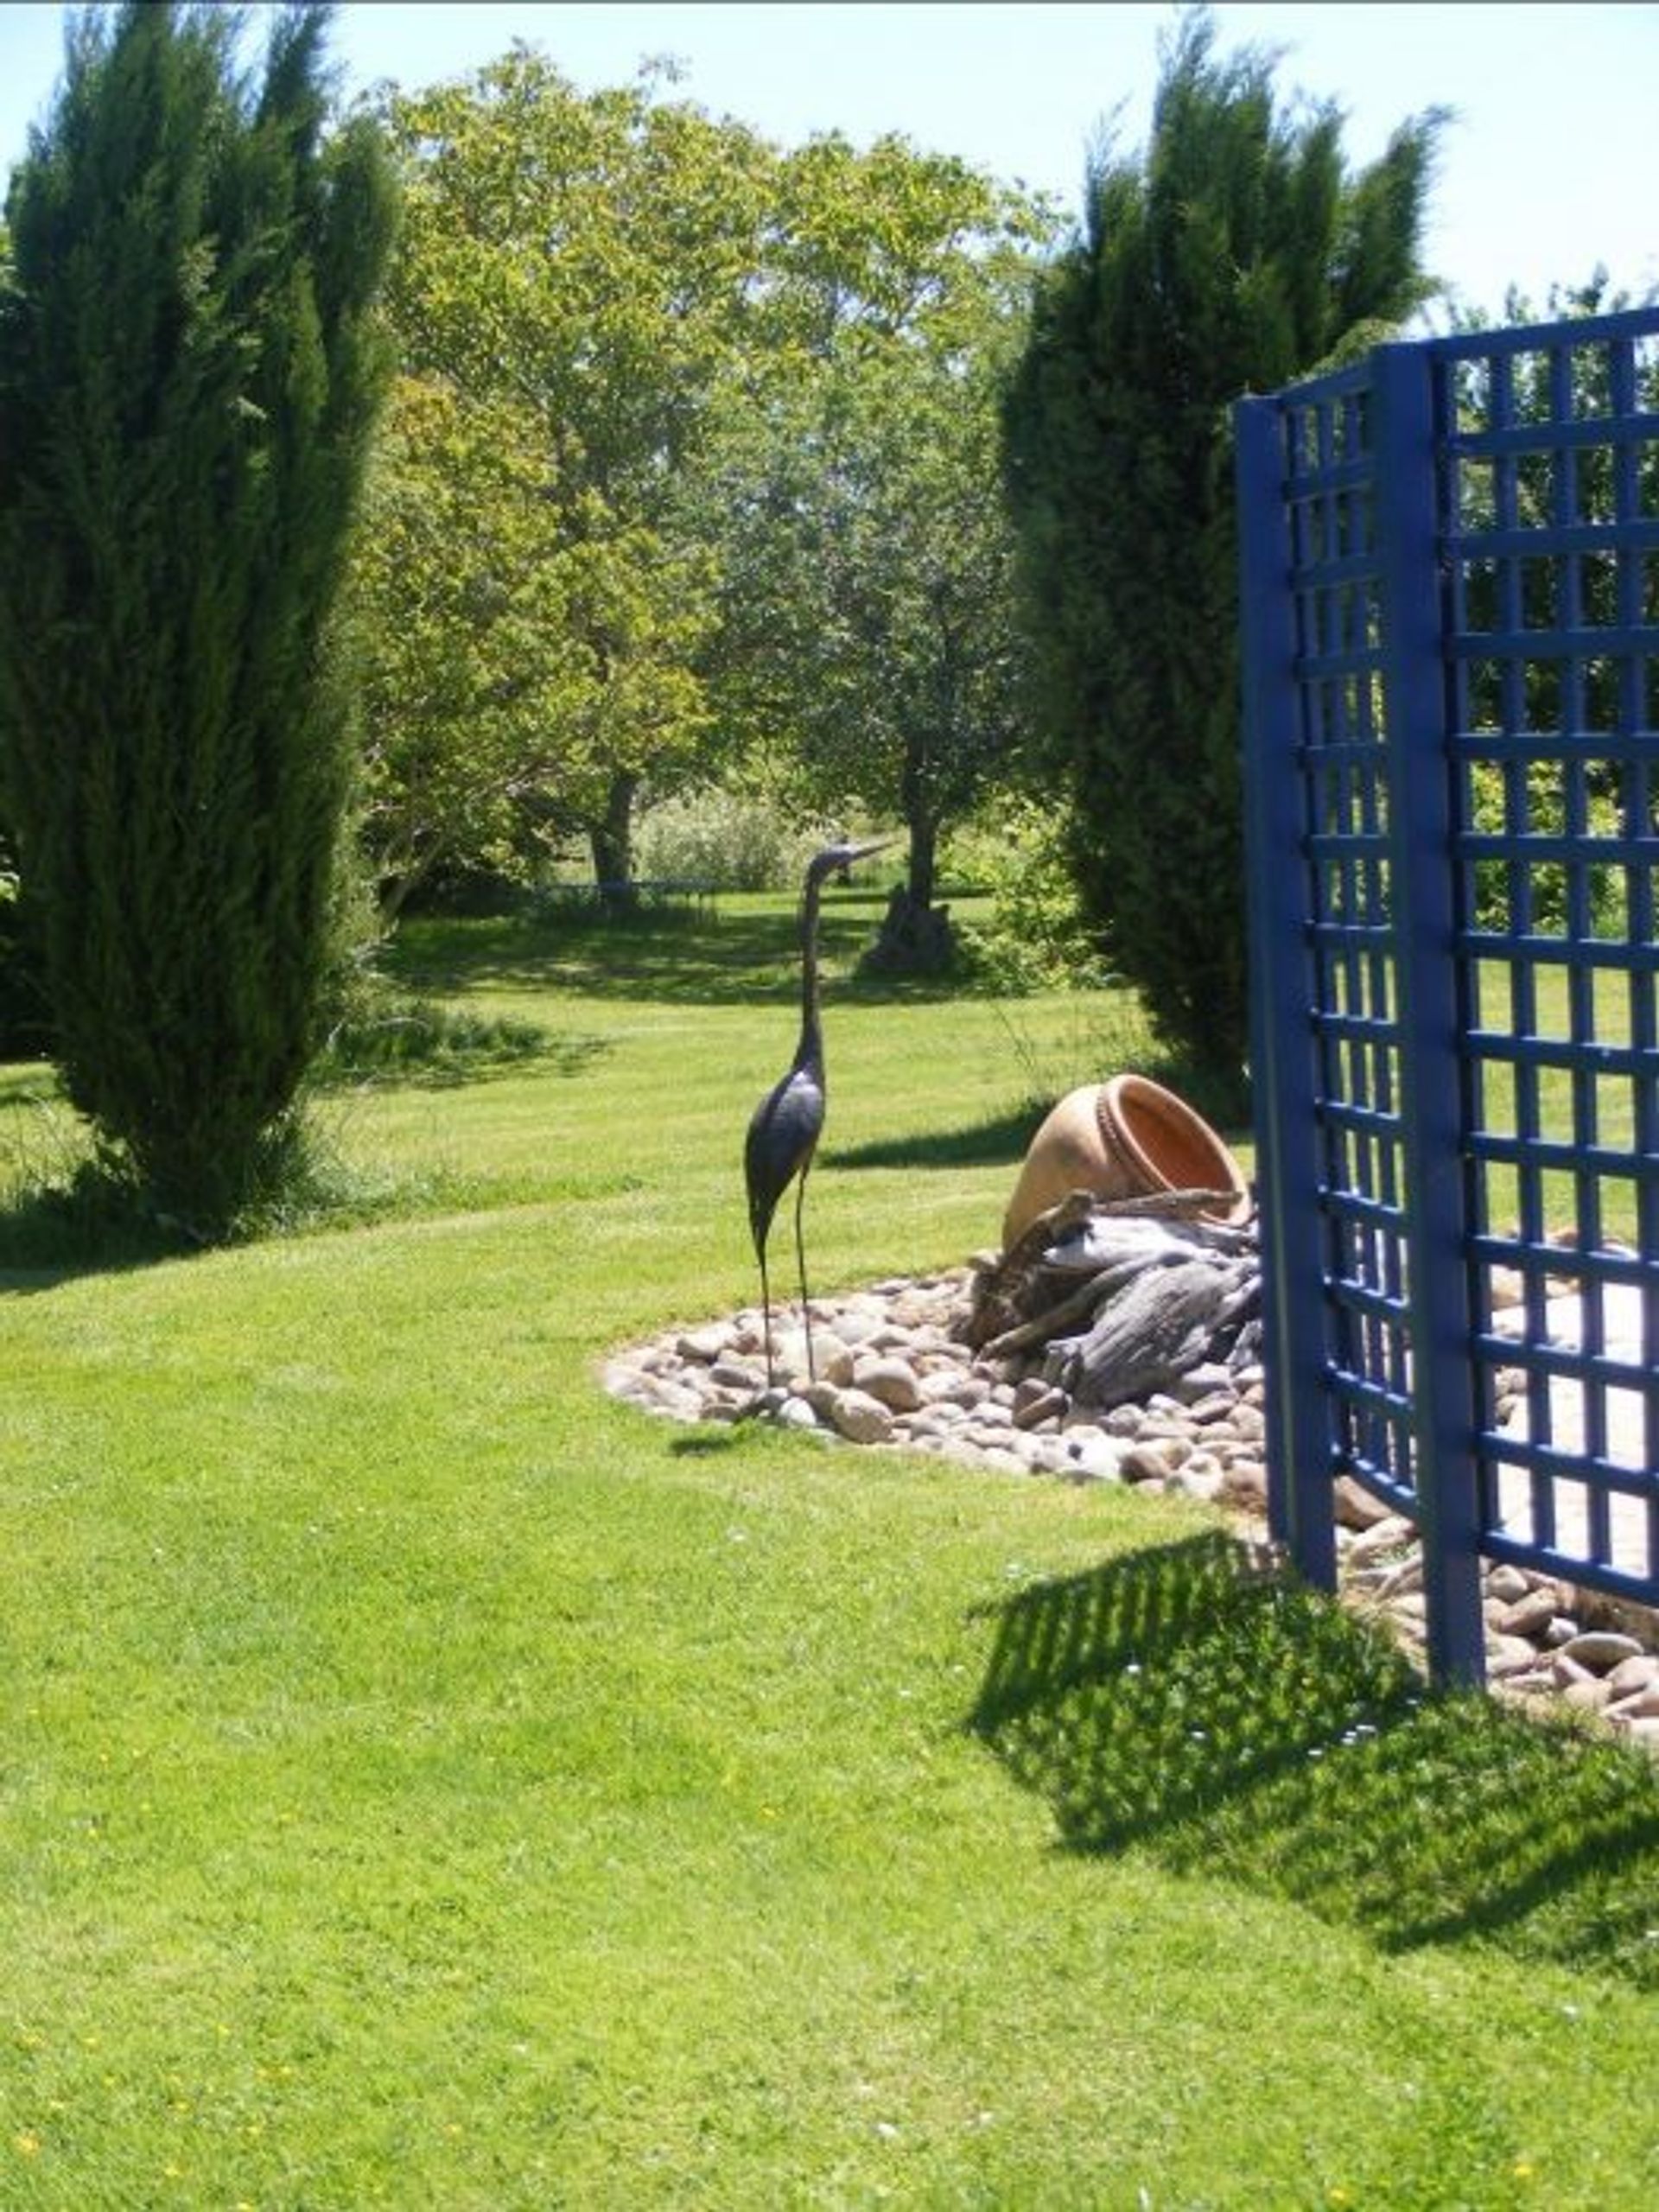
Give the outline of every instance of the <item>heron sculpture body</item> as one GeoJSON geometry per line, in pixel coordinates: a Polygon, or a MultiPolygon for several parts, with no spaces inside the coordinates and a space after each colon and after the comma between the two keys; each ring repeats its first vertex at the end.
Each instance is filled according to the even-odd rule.
{"type": "Polygon", "coordinates": [[[866,843],[836,843],[819,851],[808,865],[799,918],[802,977],[802,1014],[799,1042],[791,1067],[755,1109],[747,1135],[745,1162],[749,1217],[761,1278],[768,1388],[773,1387],[774,1367],[766,1243],[777,1206],[792,1179],[796,1181],[795,1229],[809,1376],[815,1380],[802,1227],[804,1185],[826,1116],[826,1087],[817,973],[817,941],[820,899],[824,880],[892,842],[885,839],[866,843]]]}

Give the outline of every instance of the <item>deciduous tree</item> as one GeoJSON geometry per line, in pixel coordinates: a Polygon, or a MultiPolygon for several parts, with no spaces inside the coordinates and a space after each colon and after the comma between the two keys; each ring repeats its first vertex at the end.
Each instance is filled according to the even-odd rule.
{"type": "Polygon", "coordinates": [[[715,496],[723,520],[723,655],[716,686],[726,721],[772,755],[817,807],[854,803],[908,831],[907,882],[893,906],[881,956],[925,965],[949,954],[949,934],[932,909],[938,843],[1016,753],[1026,709],[1024,640],[1014,620],[1013,545],[1000,489],[998,398],[1011,347],[1024,327],[1037,248],[1052,226],[1045,204],[958,161],[887,137],[862,153],[831,137],[786,158],[772,314],[781,340],[775,372],[734,423],[715,496]]]}
{"type": "Polygon", "coordinates": [[[741,377],[756,307],[772,152],[753,132],[660,95],[654,78],[585,95],[522,44],[468,79],[387,99],[384,112],[404,167],[406,215],[391,290],[404,367],[448,427],[434,449],[395,434],[387,474],[388,523],[412,558],[372,556],[380,623],[374,741],[385,825],[415,794],[393,789],[415,756],[435,759],[447,736],[454,766],[496,760],[495,798],[515,815],[514,835],[545,815],[584,822],[601,880],[627,876],[632,796],[645,778],[666,789],[697,763],[711,726],[697,659],[715,618],[710,555],[684,519],[683,489],[726,394],[741,377]],[[461,526],[461,575],[435,583],[415,508],[422,501],[461,526]],[[439,682],[440,637],[459,643],[453,683],[439,682]]]}

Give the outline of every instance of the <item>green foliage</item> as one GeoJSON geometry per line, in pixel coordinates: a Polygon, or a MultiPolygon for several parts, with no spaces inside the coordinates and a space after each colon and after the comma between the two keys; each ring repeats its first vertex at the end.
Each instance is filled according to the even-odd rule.
{"type": "Polygon", "coordinates": [[[547,469],[535,416],[508,399],[467,402],[448,382],[404,376],[395,381],[378,442],[353,575],[354,629],[363,677],[364,791],[359,835],[389,919],[429,879],[466,866],[509,876],[524,873],[539,819],[558,794],[580,788],[564,727],[582,679],[573,657],[556,651],[568,609],[556,518],[542,493],[547,469]]]}
{"type": "Polygon", "coordinates": [[[522,45],[466,82],[387,98],[384,111],[404,162],[407,216],[391,290],[410,386],[391,417],[362,573],[371,622],[372,855],[394,899],[428,867],[456,859],[531,873],[547,840],[584,828],[602,881],[632,874],[637,804],[735,771],[753,753],[792,763],[805,805],[842,810],[850,798],[909,823],[923,891],[941,823],[960,810],[1010,730],[1007,539],[995,499],[995,406],[978,357],[1023,311],[1025,256],[1047,220],[1038,202],[894,136],[861,152],[834,134],[786,153],[738,124],[664,96],[653,79],[584,94],[522,45]]]}
{"type": "Polygon", "coordinates": [[[1026,714],[1026,658],[1014,615],[1013,541],[998,494],[1000,379],[1027,313],[1034,247],[1046,226],[1042,207],[973,171],[885,141],[866,158],[832,141],[796,157],[820,191],[833,179],[843,268],[802,376],[774,378],[766,398],[732,423],[717,480],[727,552],[728,713],[825,810],[852,801],[909,832],[908,906],[924,915],[933,899],[939,839],[969,812],[1014,753],[1026,714]]]}
{"type": "Polygon", "coordinates": [[[1007,412],[1007,478],[1020,536],[1028,617],[1045,677],[1042,763],[1071,802],[1073,868],[1090,918],[1109,930],[1116,957],[1142,986],[1162,1034],[1236,1092],[1246,1054],[1247,1007],[1236,631],[1236,525],[1228,407],[1242,392],[1277,388],[1408,313],[1427,293],[1418,249],[1439,117],[1433,112],[1400,128],[1381,159],[1355,174],[1344,165],[1338,111],[1321,104],[1284,115],[1275,104],[1273,57],[1254,50],[1217,58],[1211,16],[1200,8],[1188,11],[1165,55],[1149,144],[1141,158],[1123,158],[1107,139],[1090,161],[1085,226],[1047,271],[1007,412]]]}
{"type": "Polygon", "coordinates": [[[947,847],[946,867],[992,897],[989,915],[971,926],[971,954],[976,975],[1010,992],[1096,986],[1105,979],[1097,938],[1083,916],[1065,855],[1064,829],[1052,807],[1032,797],[1010,794],[998,800],[994,813],[954,831],[947,847]]]}
{"type": "Polygon", "coordinates": [[[322,10],[297,8],[277,17],[257,91],[234,71],[235,18],[215,8],[131,5],[76,21],[56,105],[13,177],[8,207],[16,271],[0,313],[0,721],[8,797],[68,1090],[163,1206],[209,1230],[230,1218],[265,1176],[321,1032],[334,960],[341,828],[354,777],[347,695],[331,627],[385,358],[372,303],[392,224],[391,186],[377,135],[365,124],[325,131],[322,10]]]}
{"type": "Polygon", "coordinates": [[[442,861],[532,870],[548,836],[588,830],[602,878],[626,873],[632,796],[645,779],[661,791],[696,771],[712,733],[699,663],[714,625],[712,556],[682,515],[683,482],[739,369],[753,286],[771,151],[745,128],[658,97],[650,79],[587,95],[522,44],[468,79],[386,98],[383,114],[403,168],[405,213],[389,294],[408,382],[391,415],[361,574],[372,638],[370,853],[396,895],[442,861]]]}
{"type": "MultiPolygon", "coordinates": [[[[1621,816],[1615,798],[1605,792],[1590,792],[1583,802],[1584,820],[1574,834],[1606,841],[1607,860],[1590,862],[1584,869],[1584,909],[1581,918],[1571,912],[1571,870],[1566,861],[1482,859],[1474,863],[1475,927],[1504,932],[1519,921],[1516,895],[1524,888],[1528,931],[1562,935],[1586,925],[1595,934],[1611,937],[1622,925],[1623,872],[1617,861],[1621,816]]],[[[1477,833],[1512,836],[1560,836],[1568,828],[1561,767],[1557,762],[1536,760],[1510,765],[1478,760],[1469,766],[1472,825],[1477,833]]]]}
{"type": "Polygon", "coordinates": [[[995,389],[988,332],[982,352],[940,356],[903,346],[884,359],[862,353],[769,419],[759,480],[734,501],[756,531],[745,565],[746,611],[773,726],[797,753],[796,777],[821,808],[852,800],[910,832],[910,897],[919,908],[932,903],[939,836],[978,802],[1023,733],[1024,659],[1013,618],[1012,543],[996,497],[995,389]]]}
{"type": "Polygon", "coordinates": [[[711,787],[669,798],[643,812],[636,844],[636,861],[642,878],[700,884],[721,892],[798,889],[808,859],[837,832],[828,818],[803,817],[800,810],[758,791],[711,787]]]}

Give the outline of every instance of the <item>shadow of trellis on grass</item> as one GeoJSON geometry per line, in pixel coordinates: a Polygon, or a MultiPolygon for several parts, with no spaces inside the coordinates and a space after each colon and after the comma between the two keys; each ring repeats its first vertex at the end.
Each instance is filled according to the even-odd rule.
{"type": "Polygon", "coordinates": [[[1218,1532],[1116,1560],[1087,1575],[1025,1589],[1000,1609],[996,1645],[970,1725],[1020,1782],[1050,1801],[1065,1846],[1079,1853],[1143,1849],[1171,1868],[1278,1892],[1327,1919],[1359,1926],[1382,1948],[1484,1939],[1531,1960],[1602,1968],[1659,1988],[1659,1775],[1644,1754],[1566,1726],[1522,1717],[1484,1696],[1433,1694],[1391,1642],[1238,1541],[1218,1532]]]}

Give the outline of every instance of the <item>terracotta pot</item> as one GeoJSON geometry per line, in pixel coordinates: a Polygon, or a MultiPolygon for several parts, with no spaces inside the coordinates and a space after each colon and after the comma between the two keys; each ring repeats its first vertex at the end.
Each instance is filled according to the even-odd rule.
{"type": "Polygon", "coordinates": [[[1032,1140],[1003,1224],[1003,1248],[1008,1249],[1037,1216],[1077,1188],[1109,1198],[1143,1197],[1175,1190],[1203,1190],[1224,1194],[1201,1218],[1234,1224],[1248,1217],[1251,1202],[1242,1168],[1216,1132],[1186,1103],[1147,1077],[1127,1073],[1071,1092],[1053,1108],[1032,1140]]]}

